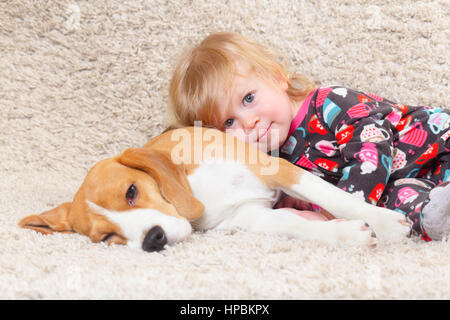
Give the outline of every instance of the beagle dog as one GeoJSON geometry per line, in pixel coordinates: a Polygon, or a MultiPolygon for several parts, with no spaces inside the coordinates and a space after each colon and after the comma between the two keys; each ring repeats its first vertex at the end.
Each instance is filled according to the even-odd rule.
{"type": "Polygon", "coordinates": [[[188,127],[167,131],[152,139],[142,148],[132,148],[115,157],[98,162],[88,173],[84,181],[72,200],[40,214],[27,216],[18,223],[21,227],[47,234],[55,232],[75,232],[87,236],[94,242],[104,241],[110,244],[122,244],[148,251],[159,251],[165,247],[185,240],[193,230],[224,229],[241,229],[253,232],[284,235],[299,239],[323,241],[329,243],[343,242],[360,245],[376,245],[377,239],[398,240],[408,236],[411,227],[401,213],[371,205],[281,158],[272,157],[260,151],[255,147],[217,130],[198,127],[188,127]],[[339,219],[324,221],[308,220],[285,209],[272,209],[281,192],[320,206],[339,219]]]}

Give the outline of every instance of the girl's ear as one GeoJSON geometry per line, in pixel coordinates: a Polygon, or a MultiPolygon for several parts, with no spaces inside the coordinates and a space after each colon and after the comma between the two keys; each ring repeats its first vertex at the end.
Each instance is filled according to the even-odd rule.
{"type": "Polygon", "coordinates": [[[284,79],[280,79],[280,84],[283,91],[287,91],[289,86],[288,87],[288,82],[284,79]]]}
{"type": "Polygon", "coordinates": [[[283,91],[287,91],[289,86],[287,81],[283,76],[279,74],[275,74],[274,76],[274,80],[277,85],[279,85],[279,86],[283,91]]]}

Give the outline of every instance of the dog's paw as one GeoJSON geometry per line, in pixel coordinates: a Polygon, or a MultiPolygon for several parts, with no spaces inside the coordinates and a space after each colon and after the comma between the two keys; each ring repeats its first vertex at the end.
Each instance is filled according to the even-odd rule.
{"type": "Polygon", "coordinates": [[[410,236],[411,234],[411,224],[408,222],[403,214],[395,211],[379,207],[373,206],[374,212],[370,215],[370,219],[367,219],[367,223],[369,223],[376,233],[379,239],[383,241],[401,241],[410,236]]]}
{"type": "Polygon", "coordinates": [[[378,241],[375,233],[369,225],[365,222],[361,220],[348,220],[337,219],[326,222],[329,226],[331,230],[326,236],[324,240],[329,243],[340,243],[344,242],[345,244],[367,246],[373,246],[377,245],[378,241]]]}

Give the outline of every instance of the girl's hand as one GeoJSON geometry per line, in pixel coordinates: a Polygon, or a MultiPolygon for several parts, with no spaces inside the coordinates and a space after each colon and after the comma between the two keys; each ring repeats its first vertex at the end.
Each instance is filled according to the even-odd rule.
{"type": "Polygon", "coordinates": [[[275,204],[274,209],[285,208],[293,208],[299,210],[307,210],[312,211],[312,207],[311,204],[305,201],[292,197],[289,196],[283,193],[279,201],[275,204]]]}
{"type": "Polygon", "coordinates": [[[336,219],[332,214],[323,209],[319,212],[313,212],[311,204],[305,201],[292,197],[283,194],[280,200],[275,204],[274,209],[278,209],[283,208],[288,210],[294,213],[299,215],[308,220],[320,220],[324,221],[336,219]]]}

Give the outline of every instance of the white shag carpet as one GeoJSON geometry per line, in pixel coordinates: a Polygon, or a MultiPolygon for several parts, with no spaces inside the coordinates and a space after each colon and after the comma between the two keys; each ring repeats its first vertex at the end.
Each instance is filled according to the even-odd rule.
{"type": "Polygon", "coordinates": [[[212,232],[194,235],[185,242],[160,253],[146,253],[119,246],[108,247],[76,234],[45,236],[18,227],[17,223],[22,217],[48,209],[72,198],[89,168],[98,160],[115,155],[128,147],[141,145],[165,128],[165,110],[170,74],[174,59],[183,48],[197,42],[213,31],[238,31],[278,50],[297,71],[306,73],[320,85],[338,84],[372,92],[405,104],[449,107],[450,4],[447,0],[407,1],[265,0],[95,1],[42,1],[14,0],[0,3],[0,298],[5,299],[384,299],[450,299],[450,243],[407,240],[398,244],[382,243],[375,249],[339,247],[256,234],[212,232]]]}

